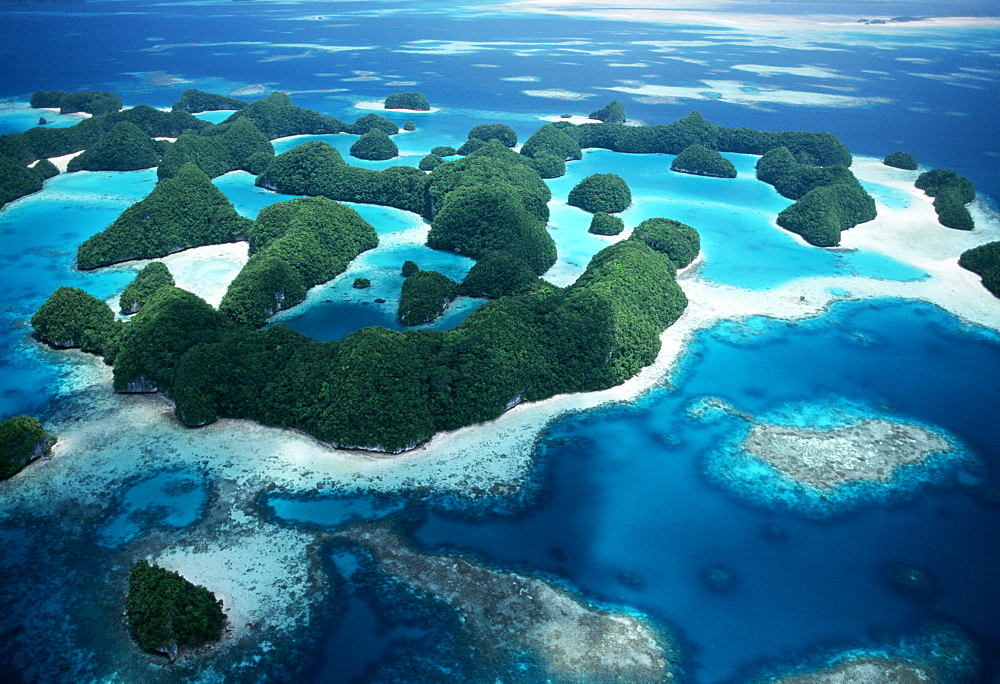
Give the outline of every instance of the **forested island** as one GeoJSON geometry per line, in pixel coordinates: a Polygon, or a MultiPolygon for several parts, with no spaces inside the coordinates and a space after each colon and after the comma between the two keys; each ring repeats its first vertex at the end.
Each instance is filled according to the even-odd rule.
{"type": "Polygon", "coordinates": [[[50,453],[52,447],[57,439],[45,430],[38,419],[22,415],[12,417],[0,422],[0,480],[10,478],[31,462],[50,453]]]}
{"type": "MultiPolygon", "coordinates": [[[[505,124],[474,126],[460,150],[436,147],[420,166],[375,170],[349,166],[333,146],[309,141],[275,157],[269,140],[286,135],[346,132],[383,144],[400,129],[390,120],[370,113],[351,125],[293,105],[286,95],[276,93],[237,109],[224,123],[189,128],[162,152],[155,191],[79,247],[78,266],[88,269],[135,258],[153,258],[198,245],[247,240],[251,259],[232,282],[218,309],[174,285],[167,269],[144,270],[122,298],[122,309],[135,315],[127,322],[116,320],[109,306],[76,288],[59,288],[31,319],[38,336],[58,347],[77,347],[102,355],[114,369],[114,389],[125,392],[162,392],[174,401],[177,417],[187,425],[203,425],[222,417],[249,418],[265,424],[298,428],[332,445],[396,452],[416,446],[437,433],[497,417],[516,404],[567,392],[602,389],[625,381],[657,357],[660,333],[678,318],[687,302],[674,273],[697,258],[701,243],[696,229],[666,218],[644,219],[628,238],[599,251],[575,283],[560,289],[539,278],[556,262],[556,247],[546,228],[551,193],[543,178],[559,177],[584,148],[687,156],[715,165],[721,151],[760,155],[756,176],[795,202],[777,217],[778,224],[817,245],[836,246],[842,230],[875,217],[874,203],[851,172],[851,155],[833,135],[822,133],[774,133],[710,125],[696,112],[665,126],[625,126],[620,102],[593,113],[607,123],[543,125],[516,152],[517,134],[505,124]],[[332,342],[318,342],[279,325],[259,330],[273,313],[302,301],[309,288],[338,276],[358,254],[379,244],[374,229],[340,201],[379,204],[417,213],[430,223],[427,246],[468,256],[477,262],[459,284],[438,273],[406,267],[398,318],[406,326],[434,320],[458,294],[490,299],[452,331],[364,329],[332,342]],[[267,206],[254,222],[239,216],[209,178],[237,167],[257,174],[257,186],[306,197],[267,206]]],[[[594,213],[591,231],[612,236],[625,228],[617,217],[633,200],[626,182],[613,174],[593,174],[571,190],[568,203],[594,213]]],[[[938,173],[926,186],[939,195],[968,196],[961,184],[938,173]]],[[[187,109],[232,104],[186,93],[186,100],[167,116],[190,116],[187,109]]],[[[21,134],[0,146],[31,157],[35,137],[21,134]]],[[[168,122],[153,115],[129,122],[145,133],[168,122]]],[[[128,126],[121,135],[134,140],[135,128],[128,126]]],[[[103,132],[114,130],[94,117],[103,132]]]]}

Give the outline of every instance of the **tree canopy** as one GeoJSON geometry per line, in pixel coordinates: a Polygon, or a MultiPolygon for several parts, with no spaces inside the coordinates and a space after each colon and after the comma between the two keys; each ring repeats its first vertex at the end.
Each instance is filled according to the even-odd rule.
{"type": "Polygon", "coordinates": [[[179,648],[198,645],[220,639],[225,622],[221,601],[205,587],[194,585],[177,573],[140,559],[133,565],[129,574],[125,607],[130,630],[143,648],[165,653],[172,660],[177,656],[179,648]]]}
{"type": "Polygon", "coordinates": [[[576,185],[569,193],[567,203],[593,213],[601,212],[608,213],[617,213],[625,210],[632,202],[631,192],[626,182],[621,177],[614,174],[592,174],[576,185]]]}
{"type": "Polygon", "coordinates": [[[77,252],[77,265],[85,270],[129,260],[157,258],[192,247],[238,241],[243,239],[252,221],[238,215],[227,197],[212,184],[208,177],[195,164],[189,163],[182,167],[176,176],[161,181],[149,196],[125,210],[109,227],[82,243],[77,252]]]}
{"type": "Polygon", "coordinates": [[[194,114],[209,111],[239,110],[248,105],[246,101],[222,95],[210,93],[195,89],[186,89],[178,100],[173,103],[172,109],[188,112],[194,114]]]}
{"type": "Polygon", "coordinates": [[[70,160],[67,170],[71,172],[82,170],[97,170],[124,171],[157,167],[162,149],[135,124],[124,120],[114,126],[102,140],[79,155],[70,160]]]}
{"type": "Polygon", "coordinates": [[[404,279],[397,314],[399,321],[405,325],[419,325],[433,321],[443,314],[447,307],[457,296],[458,285],[442,274],[431,270],[421,270],[404,279]]]}
{"type": "Polygon", "coordinates": [[[624,106],[617,100],[613,100],[607,105],[600,109],[591,112],[588,116],[589,118],[599,120],[605,123],[616,124],[624,124],[626,121],[624,106]]]}
{"type": "Polygon", "coordinates": [[[996,297],[1000,298],[1000,241],[995,241],[969,249],[962,253],[959,259],[959,265],[964,268],[975,273],[981,277],[984,287],[996,297]]]}
{"type": "Polygon", "coordinates": [[[122,293],[119,298],[119,306],[122,313],[128,315],[136,313],[152,296],[160,287],[173,286],[175,282],[167,266],[163,262],[154,261],[145,266],[140,270],[135,279],[122,293]]]}
{"type": "Polygon", "coordinates": [[[37,418],[22,415],[9,418],[0,422],[0,479],[6,479],[11,477],[32,461],[50,452],[56,438],[47,432],[37,418]]]}
{"type": "Polygon", "coordinates": [[[907,170],[918,170],[918,162],[912,155],[902,151],[898,151],[889,154],[883,159],[883,164],[892,167],[907,170]]]}
{"type": "Polygon", "coordinates": [[[392,93],[386,96],[384,103],[385,109],[403,109],[425,111],[430,110],[430,105],[426,97],[422,94],[418,92],[404,92],[400,93],[392,93]]]}
{"type": "Polygon", "coordinates": [[[716,150],[712,150],[700,144],[694,144],[686,148],[678,155],[674,159],[671,164],[671,170],[686,173],[723,178],[734,178],[738,175],[733,164],[716,150]]]}
{"type": "Polygon", "coordinates": [[[697,231],[690,226],[671,219],[663,218],[650,218],[641,222],[633,232],[630,238],[645,243],[655,250],[666,255],[676,267],[683,268],[693,262],[700,252],[700,237],[697,231]]]}
{"type": "Polygon", "coordinates": [[[379,161],[390,159],[399,155],[398,147],[383,130],[375,128],[363,134],[350,148],[350,154],[355,157],[366,160],[379,161]]]}
{"type": "Polygon", "coordinates": [[[599,235],[619,235],[625,228],[624,223],[621,218],[602,212],[598,212],[593,215],[588,232],[599,235]]]}

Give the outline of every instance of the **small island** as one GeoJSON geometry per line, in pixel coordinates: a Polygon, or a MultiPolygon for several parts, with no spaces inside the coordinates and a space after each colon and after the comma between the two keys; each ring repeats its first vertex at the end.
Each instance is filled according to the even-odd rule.
{"type": "Polygon", "coordinates": [[[934,198],[933,205],[941,225],[958,230],[974,230],[974,221],[966,206],[975,199],[976,193],[971,181],[949,169],[934,169],[918,175],[914,186],[924,191],[926,195],[934,198]]]}
{"type": "Polygon", "coordinates": [[[119,306],[122,314],[129,315],[136,313],[161,287],[174,285],[175,281],[167,266],[161,262],[155,261],[146,265],[137,275],[135,279],[122,293],[119,298],[119,306]]]}
{"type": "Polygon", "coordinates": [[[409,326],[418,325],[431,322],[441,316],[451,302],[457,297],[458,285],[442,274],[432,270],[421,270],[407,277],[403,284],[397,314],[400,323],[409,326]]]}
{"type": "Polygon", "coordinates": [[[34,460],[48,455],[57,439],[45,430],[37,418],[22,415],[12,417],[0,422],[0,480],[10,478],[34,460]]]}
{"type": "Polygon", "coordinates": [[[372,161],[382,161],[394,158],[400,154],[397,146],[385,131],[377,128],[373,129],[363,134],[350,148],[350,154],[357,158],[372,161]]]}
{"type": "Polygon", "coordinates": [[[883,160],[883,164],[891,167],[906,170],[918,170],[918,162],[911,154],[900,151],[888,154],[883,160]]]}
{"type": "Polygon", "coordinates": [[[604,212],[597,212],[592,217],[588,232],[598,235],[612,236],[617,235],[624,231],[625,225],[621,218],[604,212]]]}
{"type": "Polygon", "coordinates": [[[624,179],[614,174],[594,174],[584,179],[570,191],[567,202],[570,206],[574,206],[592,213],[601,212],[611,214],[622,212],[632,203],[632,197],[630,189],[624,179]]]}
{"type": "Polygon", "coordinates": [[[178,655],[181,648],[198,646],[208,642],[219,641],[226,621],[221,600],[205,587],[195,585],[176,573],[140,559],[132,566],[128,579],[128,590],[125,603],[129,629],[143,648],[165,654],[172,662],[178,655]]]}
{"type": "Polygon", "coordinates": [[[680,154],[676,156],[671,164],[671,170],[684,173],[720,178],[737,178],[737,172],[734,165],[717,151],[696,143],[684,149],[680,154]]]}
{"type": "Polygon", "coordinates": [[[429,111],[431,108],[426,96],[418,92],[403,92],[401,93],[392,93],[386,96],[384,103],[384,109],[396,109],[422,111],[429,111]]]}
{"type": "Polygon", "coordinates": [[[959,259],[959,266],[979,275],[982,279],[983,286],[996,297],[1000,298],[1000,241],[994,241],[968,250],[962,253],[959,259]]]}

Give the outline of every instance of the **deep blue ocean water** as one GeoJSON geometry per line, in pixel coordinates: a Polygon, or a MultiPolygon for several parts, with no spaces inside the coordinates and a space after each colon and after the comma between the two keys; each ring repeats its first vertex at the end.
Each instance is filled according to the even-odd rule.
{"type": "MultiPolygon", "coordinates": [[[[670,383],[633,404],[568,417],[550,426],[539,444],[538,489],[530,506],[516,515],[455,510],[436,503],[414,533],[421,545],[460,548],[488,562],[552,576],[591,600],[645,611],[684,638],[691,670],[699,681],[720,682],[760,663],[789,662],[826,646],[874,648],[933,620],[958,625],[974,637],[994,678],[1000,649],[996,488],[1000,482],[1000,341],[996,333],[970,328],[934,307],[916,302],[841,302],[819,318],[797,323],[760,319],[719,325],[698,335],[670,383]],[[930,482],[917,473],[905,492],[848,506],[845,514],[822,520],[771,503],[759,491],[721,486],[708,476],[714,455],[746,425],[731,415],[696,420],[687,411],[707,396],[759,417],[792,413],[815,425],[847,405],[865,415],[912,421],[940,431],[964,446],[971,460],[930,482]],[[934,579],[935,591],[919,598],[894,592],[881,577],[894,562],[923,568],[934,579]],[[736,583],[728,594],[711,591],[700,574],[716,566],[731,571],[736,583]]],[[[752,36],[730,29],[473,11],[441,3],[129,3],[3,4],[0,133],[27,129],[40,114],[23,106],[34,89],[108,89],[127,103],[168,107],[187,86],[223,93],[257,84],[291,93],[295,103],[350,121],[368,112],[353,105],[395,91],[420,90],[440,112],[390,115],[398,123],[413,119],[418,130],[396,136],[402,158],[371,164],[347,156],[355,136],[321,136],[358,166],[414,165],[435,145],[459,146],[474,124],[508,122],[525,141],[544,115],[585,114],[617,96],[633,119],[663,124],[698,108],[713,123],[777,130],[830,130],[859,155],[909,150],[927,167],[946,166],[972,178],[981,194],[1000,198],[1000,139],[996,130],[1000,42],[995,32],[970,29],[870,36],[850,42],[752,36]],[[774,89],[891,101],[837,106],[731,101],[725,84],[736,80],[749,98],[774,89]],[[813,73],[755,73],[742,65],[819,69],[813,73]],[[633,93],[649,87],[688,88],[684,96],[633,93]]],[[[574,183],[592,172],[615,172],[627,178],[637,202],[622,216],[630,227],[650,216],[668,216],[694,225],[702,235],[705,278],[755,291],[811,275],[858,275],[904,281],[925,277],[919,270],[873,253],[824,251],[802,245],[769,223],[788,202],[752,177],[753,157],[727,154],[741,174],[731,181],[670,173],[670,157],[590,151],[553,182],[552,230],[564,273],[577,274],[607,241],[586,233],[589,215],[561,203],[574,183]]],[[[76,247],[153,189],[156,171],[64,174],[47,182],[45,190],[0,210],[0,415],[47,415],[61,390],[72,390],[68,361],[30,340],[29,315],[60,285],[74,285],[106,300],[133,278],[128,267],[82,273],[72,268],[76,247]]],[[[282,323],[320,339],[334,339],[367,325],[394,326],[401,265],[407,258],[460,280],[473,262],[398,239],[399,233],[427,227],[414,214],[380,207],[352,205],[376,227],[384,244],[356,260],[344,275],[314,292],[308,304],[280,315],[282,323]],[[354,277],[370,277],[372,289],[353,290],[354,277]]],[[[128,548],[147,529],[181,528],[198,522],[212,485],[197,471],[145,473],[116,492],[97,535],[109,553],[128,548]]],[[[330,617],[301,679],[346,682],[390,652],[395,642],[423,638],[426,627],[397,621],[349,587],[344,608],[330,617]]],[[[268,498],[264,514],[319,527],[394,513],[362,495],[303,498],[294,492],[268,498]]],[[[256,188],[249,173],[233,173],[214,180],[245,217],[288,197],[256,188]]],[[[4,527],[0,567],[28,556],[32,536],[4,527]]],[[[434,327],[453,328],[480,302],[460,299],[434,327]]],[[[8,602],[0,630],[17,629],[26,607],[8,602]]],[[[351,576],[351,555],[330,551],[331,572],[351,576]]],[[[868,191],[890,206],[907,200],[891,189],[869,185],[868,191]]],[[[58,127],[77,119],[42,113],[58,127]]],[[[279,152],[309,138],[277,142],[279,152]]]]}

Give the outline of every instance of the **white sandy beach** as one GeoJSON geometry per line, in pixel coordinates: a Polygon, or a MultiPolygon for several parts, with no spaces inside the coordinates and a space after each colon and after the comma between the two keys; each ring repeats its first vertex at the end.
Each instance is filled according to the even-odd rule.
{"type": "MultiPolygon", "coordinates": [[[[315,558],[313,533],[275,526],[256,514],[254,499],[265,487],[276,486],[296,493],[343,487],[390,492],[426,488],[463,497],[517,492],[532,472],[534,446],[542,429],[555,417],[613,402],[626,402],[667,381],[693,335],[723,320],[740,320],[753,316],[795,319],[820,315],[836,299],[893,297],[925,300],[969,322],[1000,331],[1000,303],[982,287],[977,276],[957,267],[957,255],[971,246],[1000,239],[1000,220],[979,201],[971,206],[978,228],[968,233],[939,226],[929,200],[912,186],[916,173],[887,168],[874,158],[857,158],[854,168],[859,178],[889,186],[913,197],[906,209],[879,206],[879,219],[844,232],[843,247],[875,250],[927,271],[929,277],[912,283],[857,277],[804,278],[771,290],[753,291],[715,284],[700,277],[696,265],[677,275],[691,303],[679,320],[661,335],[662,348],[655,362],[626,383],[603,391],[562,395],[538,403],[518,405],[494,421],[441,434],[417,449],[397,455],[337,450],[299,432],[228,419],[195,430],[175,421],[170,401],[157,395],[117,395],[111,388],[111,369],[91,355],[43,350],[62,359],[71,378],[63,403],[46,425],[60,438],[52,459],[39,462],[12,481],[0,484],[0,516],[14,516],[60,506],[68,497],[82,511],[104,511],[125,482],[137,472],[151,473],[170,468],[195,468],[225,485],[209,519],[183,534],[136,541],[149,558],[221,593],[237,627],[265,615],[269,627],[284,635],[309,623],[308,597],[316,591],[316,580],[306,569],[315,558]]],[[[245,243],[191,249],[165,258],[178,283],[216,305],[246,258],[245,243]]],[[[423,225],[384,237],[384,243],[414,243],[425,239],[427,226],[423,225]]],[[[259,632],[240,628],[233,639],[248,635],[260,642],[259,632]]],[[[121,266],[135,270],[145,261],[121,266]]]]}

